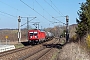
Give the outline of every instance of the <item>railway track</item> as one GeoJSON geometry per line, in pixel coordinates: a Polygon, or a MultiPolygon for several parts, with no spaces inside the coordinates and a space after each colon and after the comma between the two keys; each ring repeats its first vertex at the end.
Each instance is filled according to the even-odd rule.
{"type": "Polygon", "coordinates": [[[58,39],[57,38],[57,42],[53,44],[52,43],[50,47],[50,43],[47,47],[49,46],[51,49],[52,50],[49,50],[46,54],[42,54],[44,55],[38,59],[35,60],[60,60],[59,57],[60,51],[61,53],[62,44],[59,44],[62,42],[58,39]]]}
{"type": "MultiPolygon", "coordinates": [[[[42,44],[36,45],[32,47],[32,46],[26,46],[26,47],[19,48],[14,50],[10,50],[10,51],[4,52],[0,54],[0,59],[2,59],[2,60],[14,60],[15,59],[18,60],[19,59],[20,60],[20,59],[22,60],[26,58],[30,55],[32,56],[34,54],[46,48],[44,46],[42,46],[42,44]],[[33,50],[37,50],[35,52],[33,50]],[[30,54],[29,54],[30,53],[30,54]]],[[[51,40],[53,42],[53,40],[51,40]]],[[[48,41],[50,43],[50,41],[48,41]]],[[[46,43],[46,42],[45,43],[46,43]]],[[[44,43],[43,43],[44,44],[44,43]]]]}
{"type": "Polygon", "coordinates": [[[3,52],[0,53],[0,57],[10,54],[20,51],[27,49],[32,48],[32,46],[25,46],[27,47],[23,47],[11,50],[3,52]]]}
{"type": "MultiPolygon", "coordinates": [[[[50,53],[53,48],[44,48],[46,47],[43,48],[39,50],[36,50],[38,51],[32,54],[28,54],[28,55],[21,58],[18,60],[38,60],[45,56],[49,51],[50,53]]],[[[59,41],[53,41],[55,42],[51,43],[51,44],[55,44],[59,41]]],[[[50,43],[49,42],[49,44],[50,44],[50,43]]]]}

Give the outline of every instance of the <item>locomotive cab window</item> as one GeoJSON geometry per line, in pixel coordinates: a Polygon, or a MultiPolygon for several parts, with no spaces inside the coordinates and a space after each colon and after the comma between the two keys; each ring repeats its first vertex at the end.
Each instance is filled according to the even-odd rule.
{"type": "Polygon", "coordinates": [[[30,32],[30,36],[33,36],[33,32],[30,32]]]}
{"type": "Polygon", "coordinates": [[[30,33],[30,36],[33,36],[33,33],[30,33]]]}
{"type": "Polygon", "coordinates": [[[39,33],[36,32],[30,32],[30,36],[35,36],[39,33]]]}
{"type": "Polygon", "coordinates": [[[39,33],[35,32],[34,33],[33,35],[37,35],[39,33]]]}

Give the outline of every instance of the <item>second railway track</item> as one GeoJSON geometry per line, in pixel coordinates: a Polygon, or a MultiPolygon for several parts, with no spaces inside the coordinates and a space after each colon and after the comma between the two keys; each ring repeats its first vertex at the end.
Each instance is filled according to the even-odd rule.
{"type": "MultiPolygon", "coordinates": [[[[2,60],[18,60],[21,59],[23,57],[27,56],[30,53],[30,54],[35,54],[36,53],[36,51],[38,52],[37,50],[39,50],[40,51],[40,49],[42,50],[42,49],[44,49],[45,47],[42,46],[42,44],[39,45],[37,45],[31,48],[31,46],[23,47],[23,48],[20,48],[15,50],[11,50],[11,51],[5,52],[0,54],[0,59],[2,59],[2,60]],[[36,50],[35,53],[34,50],[36,50]]],[[[56,40],[55,40],[48,41],[48,43],[51,43],[56,40]],[[51,41],[52,41],[52,42],[51,41]]]]}
{"type": "MultiPolygon", "coordinates": [[[[38,51],[37,49],[37,52],[31,55],[32,54],[28,54],[25,58],[25,56],[19,59],[20,60],[40,60],[38,59],[46,60],[41,58],[44,57],[47,53],[52,52],[50,51],[54,48],[50,47],[52,48],[44,48],[38,51]]],[[[59,42],[57,41],[52,42],[54,43],[48,43],[51,44],[55,44],[59,42]]]]}

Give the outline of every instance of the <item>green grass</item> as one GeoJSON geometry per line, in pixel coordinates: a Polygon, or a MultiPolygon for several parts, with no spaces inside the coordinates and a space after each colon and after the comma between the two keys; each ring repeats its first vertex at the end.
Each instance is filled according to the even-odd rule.
{"type": "Polygon", "coordinates": [[[20,43],[20,44],[13,45],[15,46],[15,48],[19,48],[24,47],[24,45],[20,43]]]}

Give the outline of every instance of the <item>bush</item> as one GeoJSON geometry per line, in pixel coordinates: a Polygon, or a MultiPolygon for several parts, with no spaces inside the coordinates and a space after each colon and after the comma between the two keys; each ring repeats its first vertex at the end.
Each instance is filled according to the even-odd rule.
{"type": "Polygon", "coordinates": [[[74,42],[78,42],[78,39],[76,38],[78,38],[76,34],[75,35],[74,34],[70,40],[70,41],[74,42]]]}

